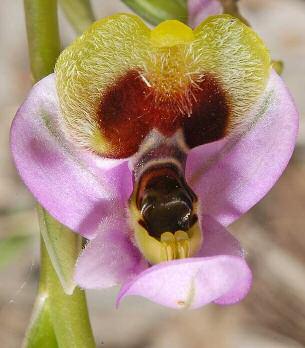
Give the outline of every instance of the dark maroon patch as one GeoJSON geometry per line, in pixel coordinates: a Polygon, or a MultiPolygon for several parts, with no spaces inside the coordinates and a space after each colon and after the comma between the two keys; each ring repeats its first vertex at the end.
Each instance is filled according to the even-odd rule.
{"type": "Polygon", "coordinates": [[[210,76],[206,75],[202,82],[199,85],[200,89],[196,89],[194,92],[194,96],[197,101],[193,103],[192,116],[184,119],[183,126],[184,135],[187,145],[191,148],[218,140],[225,136],[228,125],[230,113],[230,106],[226,94],[216,79],[210,76]]]}
{"type": "Polygon", "coordinates": [[[150,123],[149,121],[150,115],[147,109],[146,102],[149,95],[149,89],[142,79],[137,71],[129,71],[126,75],[120,78],[105,94],[102,98],[98,113],[98,121],[103,132],[103,136],[113,145],[113,152],[105,154],[107,157],[122,158],[128,157],[135,153],[144,138],[150,130],[150,123]]]}
{"type": "Polygon", "coordinates": [[[179,128],[183,128],[186,142],[190,148],[217,140],[224,136],[227,128],[230,110],[228,100],[225,93],[216,79],[207,74],[196,87],[192,85],[181,94],[162,95],[146,84],[137,70],[131,70],[123,76],[103,94],[97,116],[103,135],[112,146],[112,152],[103,155],[114,158],[127,158],[136,152],[145,137],[151,129],[156,128],[164,135],[171,136],[179,128]],[[188,105],[188,112],[182,107],[184,100],[188,105]]]}

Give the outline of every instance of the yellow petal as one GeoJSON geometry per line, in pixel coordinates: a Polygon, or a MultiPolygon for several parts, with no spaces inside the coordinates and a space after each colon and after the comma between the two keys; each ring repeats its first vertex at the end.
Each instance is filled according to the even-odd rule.
{"type": "Polygon", "coordinates": [[[218,16],[211,16],[197,27],[194,32],[196,39],[193,46],[194,54],[197,57],[199,69],[202,73],[206,72],[211,73],[219,80],[229,97],[232,110],[229,126],[232,130],[247,120],[244,117],[246,113],[253,105],[265,88],[270,73],[271,63],[269,52],[263,42],[255,32],[236,18],[229,15],[220,15],[218,16]]]}

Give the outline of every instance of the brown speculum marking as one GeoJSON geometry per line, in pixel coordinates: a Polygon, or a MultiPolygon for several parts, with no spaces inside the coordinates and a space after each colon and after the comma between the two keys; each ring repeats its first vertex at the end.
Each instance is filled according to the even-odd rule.
{"type": "Polygon", "coordinates": [[[159,240],[163,232],[188,231],[197,221],[197,216],[193,211],[193,205],[197,198],[193,191],[189,188],[184,179],[175,167],[170,165],[164,166],[154,166],[149,169],[142,175],[137,189],[136,200],[137,207],[144,219],[138,222],[149,232],[149,234],[159,240]]]}
{"type": "Polygon", "coordinates": [[[180,128],[182,128],[186,143],[191,148],[220,139],[225,136],[229,121],[230,113],[230,107],[229,98],[217,79],[210,74],[206,74],[195,84],[190,84],[181,94],[163,94],[149,85],[137,70],[130,70],[103,93],[97,116],[102,135],[112,146],[113,150],[111,154],[104,154],[105,156],[115,158],[124,158],[130,156],[136,152],[146,135],[154,128],[166,136],[171,136],[180,128]],[[187,107],[181,107],[181,101],[187,103],[187,107]]]}

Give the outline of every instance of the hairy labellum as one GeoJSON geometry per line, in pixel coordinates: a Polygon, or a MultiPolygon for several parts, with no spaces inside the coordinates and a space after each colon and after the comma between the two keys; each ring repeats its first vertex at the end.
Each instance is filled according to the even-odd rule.
{"type": "Polygon", "coordinates": [[[220,139],[226,135],[235,131],[251,121],[244,116],[264,89],[270,72],[270,57],[263,43],[253,31],[236,19],[226,15],[209,18],[193,31],[183,23],[174,20],[166,21],[151,30],[137,17],[129,15],[115,15],[107,21],[102,20],[94,25],[62,53],[56,65],[56,78],[64,126],[68,135],[81,146],[107,158],[121,159],[136,155],[147,136],[154,130],[166,137],[172,137],[178,130],[182,133],[185,146],[189,149],[220,139]]]}

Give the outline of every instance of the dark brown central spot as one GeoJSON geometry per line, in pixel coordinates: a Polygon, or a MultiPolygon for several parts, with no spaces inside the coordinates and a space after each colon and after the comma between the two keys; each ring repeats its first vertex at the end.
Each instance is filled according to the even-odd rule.
{"type": "Polygon", "coordinates": [[[230,106],[228,98],[223,90],[217,80],[210,76],[205,76],[204,80],[199,84],[200,90],[197,89],[193,92],[196,102],[194,100],[191,116],[183,120],[183,128],[185,140],[188,146],[191,148],[218,140],[225,136],[229,122],[230,112],[230,106]]]}
{"type": "Polygon", "coordinates": [[[207,74],[201,80],[196,82],[196,86],[191,84],[182,94],[162,95],[147,84],[138,71],[132,69],[119,79],[103,94],[97,115],[99,125],[104,138],[112,145],[112,153],[102,154],[108,157],[119,158],[128,157],[135,153],[148,132],[154,128],[166,136],[171,136],[179,128],[183,129],[186,142],[190,148],[220,139],[225,135],[230,115],[230,106],[228,97],[216,78],[207,74]],[[187,97],[188,106],[186,111],[180,104],[187,97]]]}

